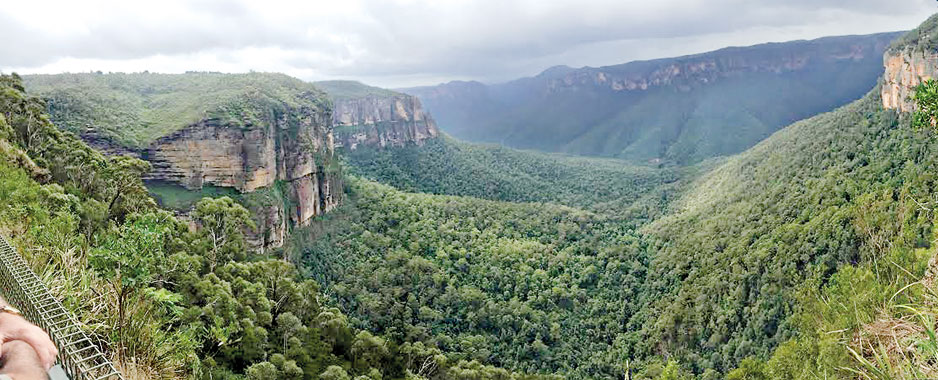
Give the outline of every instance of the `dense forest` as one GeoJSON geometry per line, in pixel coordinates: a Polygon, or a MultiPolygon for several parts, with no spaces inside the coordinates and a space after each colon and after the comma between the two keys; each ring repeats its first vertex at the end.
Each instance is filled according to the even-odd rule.
{"type": "MultiPolygon", "coordinates": [[[[230,189],[161,190],[173,200],[158,206],[142,179],[151,164],[135,157],[102,155],[76,137],[77,125],[56,126],[47,112],[64,109],[27,93],[20,76],[0,75],[0,232],[11,237],[21,253],[127,375],[133,378],[270,379],[530,379],[542,378],[721,379],[915,378],[938,375],[938,284],[934,242],[938,135],[938,83],[929,80],[915,91],[916,113],[884,109],[878,86],[853,103],[790,125],[741,154],[688,167],[631,165],[614,159],[581,158],[460,142],[444,136],[419,145],[343,152],[344,202],[306,226],[291,226],[285,247],[261,252],[248,249],[244,233],[255,226],[244,197],[230,189]]],[[[934,51],[938,15],[892,44],[890,51],[934,51]]],[[[133,147],[153,137],[145,127],[153,118],[112,134],[113,139],[133,147]]],[[[152,117],[125,103],[131,118],[152,117]]]]}
{"type": "MultiPolygon", "coordinates": [[[[521,152],[444,141],[395,151],[349,153],[350,170],[403,189],[513,201],[554,202],[596,211],[579,213],[597,218],[568,231],[563,216],[539,216],[545,209],[556,213],[565,208],[537,203],[507,205],[470,199],[409,194],[359,181],[351,189],[355,201],[312,233],[302,257],[358,325],[377,331],[389,331],[399,339],[435,342],[466,355],[487,355],[502,366],[542,372],[556,371],[574,378],[622,376],[626,366],[645,377],[698,375],[710,379],[728,373],[734,378],[796,378],[817,376],[886,378],[919,373],[934,350],[926,332],[934,330],[928,305],[933,221],[935,159],[929,153],[936,143],[933,129],[913,126],[913,117],[883,108],[878,88],[848,106],[791,125],[741,155],[735,156],[686,187],[667,215],[646,225],[592,208],[609,200],[603,192],[581,192],[562,179],[548,182],[558,187],[534,185],[547,170],[524,165],[521,152]],[[887,342],[899,334],[911,351],[896,357],[899,343],[887,342]],[[477,291],[488,304],[472,305],[477,291]],[[530,208],[519,217],[514,207],[530,208]],[[374,308],[395,313],[374,315],[374,308]],[[460,314],[480,307],[478,314],[460,314]]],[[[652,176],[601,188],[635,194],[655,188],[670,171],[647,170],[652,176]]],[[[933,18],[899,41],[893,49],[926,44],[937,21],[933,18]]],[[[598,169],[571,181],[589,187],[582,179],[624,178],[598,169]]],[[[538,161],[559,171],[569,170],[557,159],[538,161]]]]}
{"type": "MultiPolygon", "coordinates": [[[[352,181],[350,203],[311,232],[311,238],[296,243],[306,264],[359,326],[403,339],[426,342],[503,366],[542,373],[557,371],[573,378],[623,376],[625,359],[650,374],[661,372],[669,357],[688,373],[726,373],[748,358],[770,358],[774,347],[797,345],[799,309],[814,304],[798,300],[828,281],[837,271],[860,271],[874,259],[895,251],[892,263],[921,278],[923,253],[914,249],[931,246],[934,160],[926,153],[935,142],[932,131],[910,127],[909,119],[883,109],[875,91],[855,104],[793,125],[746,153],[733,158],[692,184],[676,205],[678,211],[643,227],[632,220],[544,203],[502,203],[471,198],[404,193],[366,181],[352,181]]],[[[488,149],[446,141],[396,152],[352,153],[351,163],[378,180],[426,191],[473,191],[472,185],[447,187],[447,183],[470,182],[474,175],[444,169],[438,173],[424,168],[432,160],[406,159],[423,155],[465,158],[466,154],[441,154],[442,149],[488,149]],[[380,162],[394,162],[394,170],[371,171],[380,162]]],[[[542,186],[544,198],[552,201],[603,202],[602,195],[559,185],[575,198],[542,186]]],[[[843,345],[839,364],[815,369],[835,372],[852,361],[843,345]]],[[[522,181],[498,183],[507,188],[528,186],[522,181]]],[[[602,181],[598,168],[586,177],[602,181]]],[[[879,275],[896,276],[892,265],[879,275]]],[[[651,191],[653,185],[630,192],[651,191]]]]}
{"type": "MultiPolygon", "coordinates": [[[[893,249],[902,251],[931,246],[933,217],[930,206],[936,161],[927,152],[936,144],[932,131],[912,128],[908,118],[883,110],[876,90],[862,100],[828,114],[797,123],[705,176],[682,200],[682,211],[655,222],[644,231],[663,240],[649,271],[648,301],[642,333],[660,343],[653,350],[669,352],[685,358],[697,373],[711,367],[726,370],[748,356],[767,357],[773,348],[796,336],[798,329],[790,316],[799,309],[797,290],[809,284],[825,284],[837,270],[855,270],[851,265],[876,263],[893,249]]],[[[908,255],[901,260],[889,261],[885,273],[902,268],[915,273],[908,255]]],[[[857,325],[842,331],[847,337],[857,325]]]]}
{"type": "Polygon", "coordinates": [[[365,147],[343,153],[350,173],[393,186],[404,191],[466,196],[500,201],[553,203],[581,208],[626,219],[645,220],[657,217],[689,181],[717,164],[720,160],[713,160],[690,167],[681,168],[665,166],[634,165],[621,160],[582,157],[517,150],[500,146],[466,143],[444,136],[420,146],[413,145],[392,149],[376,149],[365,147]]]}
{"type": "Polygon", "coordinates": [[[311,231],[306,240],[299,231],[296,241],[305,267],[327,287],[355,324],[406,342],[420,342],[460,354],[460,358],[474,359],[527,372],[550,373],[557,371],[571,377],[623,375],[615,332],[624,332],[629,318],[638,308],[649,258],[646,244],[634,235],[632,226],[589,212],[551,204],[506,203],[473,198],[407,193],[363,180],[351,182],[349,203],[311,231]]]}
{"type": "Polygon", "coordinates": [[[148,168],[146,161],[123,156],[106,157],[88,147],[72,134],[58,130],[44,113],[46,107],[40,99],[27,95],[18,75],[0,76],[0,176],[0,231],[11,237],[28,261],[94,336],[127,375],[134,378],[172,378],[183,377],[271,379],[430,378],[486,379],[533,378],[442,353],[439,348],[417,344],[396,344],[394,340],[353,327],[341,311],[325,303],[317,283],[301,276],[295,265],[276,258],[256,256],[246,249],[241,226],[252,223],[248,211],[230,198],[205,198],[197,203],[191,215],[201,227],[192,231],[168,212],[158,209],[140,179],[148,168]]]}

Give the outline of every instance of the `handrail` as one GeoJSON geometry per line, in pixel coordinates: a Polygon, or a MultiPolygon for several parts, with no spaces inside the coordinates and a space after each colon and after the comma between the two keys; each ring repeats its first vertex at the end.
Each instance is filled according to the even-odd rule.
{"type": "Polygon", "coordinates": [[[71,380],[125,380],[122,375],[88,336],[75,318],[51,293],[42,281],[6,239],[0,234],[0,292],[9,303],[20,310],[26,319],[42,328],[49,334],[59,351],[58,361],[71,380]]]}

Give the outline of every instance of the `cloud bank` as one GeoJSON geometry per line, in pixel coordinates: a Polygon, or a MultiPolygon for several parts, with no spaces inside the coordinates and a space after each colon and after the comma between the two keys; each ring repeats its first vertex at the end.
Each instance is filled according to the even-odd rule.
{"type": "Polygon", "coordinates": [[[90,70],[177,72],[196,70],[232,72],[257,71],[278,71],[309,80],[332,79],[357,79],[373,84],[390,87],[430,84],[455,79],[498,81],[534,74],[552,65],[595,66],[701,52],[729,46],[847,34],[860,34],[911,29],[938,9],[932,0],[881,1],[795,0],[784,1],[696,0],[619,1],[611,0],[395,0],[377,1],[355,0],[328,1],[168,0],[153,2],[96,0],[88,1],[18,1],[0,6],[0,70],[33,73],[77,72],[90,70]]]}

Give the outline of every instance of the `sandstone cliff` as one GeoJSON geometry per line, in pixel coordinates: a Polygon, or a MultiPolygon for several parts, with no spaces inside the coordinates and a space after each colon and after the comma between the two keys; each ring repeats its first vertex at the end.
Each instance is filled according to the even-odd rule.
{"type": "Polygon", "coordinates": [[[393,91],[367,86],[358,82],[342,81],[316,82],[317,87],[323,88],[332,98],[334,105],[335,147],[353,150],[365,146],[376,148],[413,144],[422,145],[425,140],[438,137],[439,131],[433,119],[423,108],[418,98],[393,91]]]}
{"type": "Polygon", "coordinates": [[[915,87],[925,80],[938,76],[938,54],[929,51],[921,50],[911,47],[889,50],[884,55],[884,72],[881,93],[884,109],[897,109],[903,112],[913,111],[914,105],[910,98],[914,93],[915,87]]]}
{"type": "Polygon", "coordinates": [[[201,196],[231,195],[251,210],[258,228],[247,232],[249,243],[259,249],[281,247],[291,225],[307,225],[312,217],[328,212],[339,203],[342,189],[337,163],[334,159],[331,104],[325,94],[310,84],[281,74],[251,73],[247,74],[192,73],[174,75],[139,73],[135,74],[68,74],[32,77],[33,91],[47,98],[53,122],[61,128],[75,131],[90,144],[110,154],[131,154],[149,161],[154,169],[144,179],[163,185],[153,194],[159,198],[186,198],[172,207],[183,216],[201,196]],[[227,190],[214,193],[205,190],[216,188],[227,190]]]}
{"type": "Polygon", "coordinates": [[[250,205],[257,221],[259,231],[250,238],[257,246],[276,247],[282,245],[288,217],[294,225],[306,225],[312,217],[325,213],[337,205],[341,188],[334,183],[340,178],[332,171],[332,160],[331,111],[305,108],[285,108],[280,114],[272,113],[272,118],[259,125],[242,126],[222,123],[217,119],[207,119],[158,139],[146,151],[143,157],[154,166],[147,179],[175,182],[194,190],[208,184],[221,187],[232,187],[243,193],[262,191],[282,191],[288,202],[278,202],[275,197],[269,202],[260,202],[250,205]],[[296,205],[287,210],[286,204],[296,205]]]}
{"type": "Polygon", "coordinates": [[[583,86],[598,86],[614,91],[643,91],[656,87],[671,86],[681,91],[687,91],[696,86],[713,83],[725,78],[732,78],[751,73],[766,73],[779,74],[798,71],[827,62],[858,61],[878,56],[889,44],[894,34],[884,34],[880,38],[839,42],[836,37],[805,42],[800,50],[779,48],[785,44],[767,44],[744,48],[726,48],[714,52],[674,58],[635,62],[607,67],[574,69],[570,68],[549,70],[541,75],[547,80],[546,88],[548,92],[564,91],[583,86]]]}

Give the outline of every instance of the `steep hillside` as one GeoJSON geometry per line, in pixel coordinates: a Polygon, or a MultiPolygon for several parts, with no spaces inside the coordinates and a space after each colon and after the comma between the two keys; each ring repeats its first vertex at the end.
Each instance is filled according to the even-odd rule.
{"type": "Polygon", "coordinates": [[[474,82],[453,82],[436,86],[401,90],[418,96],[435,116],[443,129],[457,138],[500,143],[515,147],[568,153],[614,157],[640,161],[657,160],[691,163],[710,157],[740,152],[794,121],[830,110],[860,97],[872,88],[882,71],[882,54],[897,32],[864,36],[829,37],[816,40],[768,44],[739,48],[728,48],[702,54],[595,68],[554,67],[534,77],[489,86],[474,82]]]}
{"type": "MultiPolygon", "coordinates": [[[[326,221],[318,221],[297,235],[291,247],[361,327],[391,335],[402,341],[418,341],[517,370],[560,373],[573,378],[611,378],[623,376],[626,359],[638,378],[655,378],[666,364],[713,378],[751,357],[767,359],[777,347],[802,331],[791,318],[805,304],[799,295],[818,288],[841,268],[875,262],[889,246],[930,247],[938,159],[927,152],[938,148],[938,141],[930,131],[915,130],[893,110],[884,110],[878,88],[864,98],[843,108],[794,124],[686,186],[676,212],[637,230],[630,222],[549,204],[518,204],[483,201],[474,198],[412,194],[353,180],[351,202],[326,221]]],[[[853,366],[845,344],[833,342],[821,358],[843,366],[853,366]]],[[[803,363],[807,358],[787,358],[784,364],[803,363]]]]}
{"type": "Polygon", "coordinates": [[[351,81],[324,81],[313,83],[327,92],[334,104],[335,146],[352,151],[364,146],[378,149],[391,146],[400,147],[412,144],[421,145],[427,140],[439,136],[439,131],[432,117],[424,111],[420,102],[416,97],[351,81]]]}
{"type": "MultiPolygon", "coordinates": [[[[136,155],[150,162],[154,168],[144,177],[152,184],[158,198],[186,198],[177,194],[209,188],[229,188],[243,194],[244,201],[254,212],[257,228],[251,235],[253,244],[260,247],[277,247],[282,244],[288,223],[304,226],[311,218],[335,207],[341,194],[340,178],[333,158],[331,105],[323,93],[311,85],[281,74],[234,74],[196,73],[175,75],[142,73],[132,74],[90,74],[26,76],[27,88],[46,99],[52,121],[61,128],[76,133],[93,146],[106,151],[136,155]]],[[[175,204],[181,211],[187,211],[199,197],[189,197],[192,201],[175,204]]]]}
{"type": "MultiPolygon", "coordinates": [[[[748,356],[767,358],[773,347],[794,337],[800,324],[788,317],[813,303],[841,302],[801,297],[827,282],[833,272],[856,270],[854,266],[880,267],[888,261],[890,268],[873,271],[888,283],[904,277],[921,278],[922,262],[912,265],[915,254],[905,254],[900,261],[890,254],[932,246],[934,182],[938,164],[934,151],[938,146],[934,131],[911,127],[909,114],[897,111],[889,84],[844,107],[789,126],[701,178],[680,201],[680,211],[649,226],[643,231],[658,239],[661,248],[652,261],[643,295],[647,301],[635,319],[642,332],[634,336],[634,355],[674,355],[698,373],[708,368],[727,370],[748,356]]],[[[855,304],[844,310],[853,322],[841,330],[826,333],[829,344],[821,357],[788,359],[816,365],[832,374],[861,364],[851,361],[846,346],[862,323],[870,322],[878,313],[892,314],[895,310],[876,310],[877,306],[855,304]]],[[[885,56],[887,85],[893,77],[916,78],[899,84],[904,94],[923,76],[933,76],[936,72],[918,72],[918,67],[932,67],[937,58],[911,45],[907,36],[892,46],[885,56]],[[919,66],[905,56],[931,61],[927,65],[919,66]]],[[[937,15],[908,36],[931,36],[936,33],[937,15]]],[[[814,315],[805,315],[806,320],[816,320],[814,315]]]]}
{"type": "MultiPolygon", "coordinates": [[[[936,156],[930,153],[938,147],[934,131],[911,127],[909,114],[889,98],[892,93],[912,93],[914,85],[934,73],[916,71],[934,65],[933,46],[918,47],[935,35],[938,15],[895,44],[878,63],[887,87],[876,86],[858,101],[786,127],[741,154],[730,158],[687,187],[670,214],[638,229],[629,221],[548,204],[511,204],[459,197],[405,193],[359,180],[352,181],[352,202],[332,219],[318,222],[297,236],[301,257],[360,326],[411,341],[442,346],[469,357],[487,358],[509,368],[546,373],[556,371],[572,378],[658,377],[692,372],[710,380],[732,371],[737,380],[750,374],[772,378],[852,377],[865,365],[850,352],[854,349],[870,362],[881,356],[877,347],[863,347],[863,340],[876,333],[876,320],[899,314],[902,304],[929,290],[898,291],[924,278],[933,249],[936,156]]],[[[472,177],[446,167],[464,167],[465,162],[511,162],[517,153],[444,142],[433,150],[394,150],[350,160],[355,171],[398,186],[425,191],[474,191],[472,186],[450,185],[472,177]],[[432,169],[433,163],[446,163],[441,170],[432,169]]],[[[927,321],[909,350],[930,347],[926,332],[935,327],[927,321]]],[[[557,163],[546,163],[519,172],[532,174],[557,163]]],[[[557,174],[570,166],[556,165],[557,174]]],[[[590,202],[574,195],[573,202],[590,202]]]]}
{"type": "MultiPolygon", "coordinates": [[[[692,57],[661,69],[659,60],[612,70],[556,68],[525,82],[549,95],[529,97],[517,81],[502,97],[519,112],[543,106],[533,100],[565,101],[545,112],[545,120],[618,106],[595,93],[622,94],[622,99],[639,99],[650,125],[687,111],[736,117],[721,105],[790,103],[844,93],[849,86],[872,87],[853,80],[871,50],[885,51],[885,76],[866,96],[835,110],[786,127],[688,184],[682,180],[710,167],[630,166],[613,159],[577,158],[460,143],[445,138],[347,146],[347,165],[356,173],[402,189],[350,176],[347,203],[322,203],[340,192],[330,128],[345,119],[351,125],[375,126],[372,142],[418,120],[417,103],[387,91],[341,81],[331,91],[335,102],[350,101],[346,118],[329,114],[330,101],[314,87],[298,83],[226,97],[220,84],[193,74],[192,82],[206,87],[154,98],[159,86],[141,87],[134,76],[36,77],[54,103],[52,120],[113,151],[135,153],[156,167],[151,174],[167,197],[189,206],[204,194],[230,194],[253,209],[262,220],[285,222],[293,213],[297,225],[286,238],[283,258],[253,255],[245,249],[239,229],[248,212],[228,199],[198,201],[190,230],[171,215],[155,209],[139,180],[147,163],[125,157],[105,157],[50,125],[42,116],[43,103],[26,96],[14,78],[0,92],[0,226],[34,247],[33,263],[53,263],[56,268],[91,267],[82,295],[130,307],[135,324],[111,307],[88,318],[142,366],[210,378],[528,378],[487,364],[516,371],[569,378],[682,378],[688,372],[705,378],[891,378],[873,374],[883,355],[919,355],[921,353],[938,354],[934,320],[938,307],[927,294],[935,294],[934,207],[938,198],[935,130],[912,127],[907,96],[924,79],[936,75],[938,15],[888,48],[876,44],[892,35],[836,38],[797,43],[818,50],[792,52],[790,43],[757,47],[759,54],[745,55],[746,48],[692,57]],[[125,141],[121,120],[167,120],[153,99],[168,103],[192,101],[196,93],[216,91],[228,101],[186,119],[181,127],[163,126],[125,141]],[[97,92],[128,99],[149,99],[138,105],[108,107],[97,92]],[[141,276],[122,294],[121,268],[134,267],[141,276]],[[913,302],[936,313],[922,314],[903,308],[913,302]],[[892,346],[881,332],[901,330],[892,346]],[[695,65],[693,60],[708,57],[714,65],[695,65]],[[400,122],[381,133],[382,121],[400,122]],[[324,218],[303,218],[336,208],[324,218]],[[906,322],[922,314],[920,328],[906,322]],[[16,135],[14,150],[2,138],[16,135]]],[[[759,121],[796,117],[788,108],[759,108],[759,121]]],[[[692,163],[706,155],[634,155],[692,163]]],[[[668,140],[666,152],[676,152],[680,138],[668,140]]],[[[934,366],[934,354],[923,358],[917,367],[934,366]]],[[[908,372],[920,378],[938,371],[908,372]]]]}

